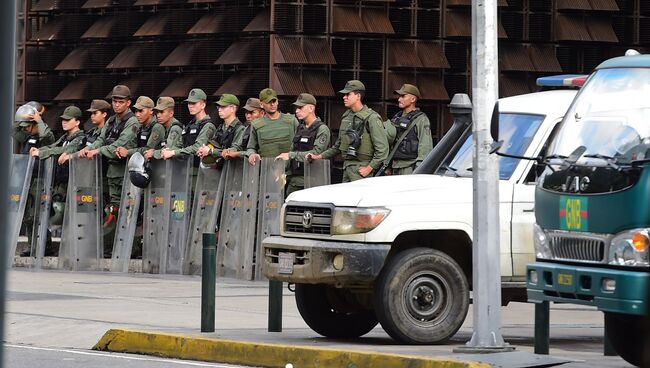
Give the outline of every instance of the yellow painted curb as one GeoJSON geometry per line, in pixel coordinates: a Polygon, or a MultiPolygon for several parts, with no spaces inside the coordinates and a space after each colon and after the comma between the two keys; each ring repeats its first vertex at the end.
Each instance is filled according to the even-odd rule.
{"type": "Polygon", "coordinates": [[[301,346],[250,342],[198,337],[189,335],[178,335],[119,329],[108,330],[93,348],[95,350],[145,354],[171,358],[185,359],[234,364],[284,368],[289,361],[296,368],[363,368],[367,367],[396,368],[487,368],[491,365],[478,362],[439,358],[428,358],[424,357],[346,350],[325,349],[301,346]]]}

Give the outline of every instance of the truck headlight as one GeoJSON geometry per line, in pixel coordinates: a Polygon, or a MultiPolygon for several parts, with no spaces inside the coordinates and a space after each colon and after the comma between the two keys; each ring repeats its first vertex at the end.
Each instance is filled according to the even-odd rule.
{"type": "Polygon", "coordinates": [[[543,229],[538,225],[534,223],[534,229],[533,233],[534,239],[534,245],[536,256],[536,258],[541,259],[552,259],[552,253],[550,249],[549,244],[548,238],[543,229]]]}
{"type": "Polygon", "coordinates": [[[375,228],[387,217],[391,210],[384,208],[336,208],[333,215],[331,233],[335,235],[341,235],[363,233],[369,232],[375,228]]]}
{"type": "Polygon", "coordinates": [[[650,229],[635,229],[622,232],[616,235],[612,240],[610,244],[608,258],[608,263],[613,265],[634,266],[649,266],[650,229]]]}

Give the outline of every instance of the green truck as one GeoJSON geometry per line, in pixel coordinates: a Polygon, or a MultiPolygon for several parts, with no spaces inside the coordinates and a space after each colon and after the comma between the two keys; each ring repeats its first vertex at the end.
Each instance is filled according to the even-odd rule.
{"type": "Polygon", "coordinates": [[[649,249],[650,245],[650,55],[634,55],[624,56],[605,61],[589,76],[567,112],[544,157],[537,158],[537,163],[544,168],[536,186],[534,238],[536,262],[527,265],[527,295],[530,302],[558,302],[593,306],[604,312],[607,335],[612,346],[623,359],[638,366],[642,365],[650,283],[649,249]]]}

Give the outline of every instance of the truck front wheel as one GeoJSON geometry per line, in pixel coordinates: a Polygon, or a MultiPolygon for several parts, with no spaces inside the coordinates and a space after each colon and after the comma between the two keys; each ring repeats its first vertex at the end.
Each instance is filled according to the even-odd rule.
{"type": "Polygon", "coordinates": [[[642,366],[644,350],[644,328],[645,324],[642,316],[605,312],[605,326],[609,340],[615,350],[625,361],[638,367],[642,366]]]}
{"type": "Polygon", "coordinates": [[[363,308],[359,303],[355,303],[354,298],[348,291],[320,284],[313,285],[309,284],[295,284],[295,297],[298,310],[303,319],[311,329],[323,336],[333,338],[354,338],[364,335],[373,329],[378,323],[374,311],[363,308]]]}
{"type": "Polygon", "coordinates": [[[412,248],[396,254],[384,267],[375,285],[375,313],[385,331],[393,338],[401,343],[418,344],[431,344],[445,341],[456,333],[465,319],[469,304],[469,287],[466,277],[459,265],[445,253],[430,248],[412,248]]]}

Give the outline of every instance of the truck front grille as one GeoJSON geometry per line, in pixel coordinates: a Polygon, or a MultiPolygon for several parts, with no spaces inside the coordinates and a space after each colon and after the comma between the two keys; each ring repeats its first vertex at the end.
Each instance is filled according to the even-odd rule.
{"type": "Polygon", "coordinates": [[[314,234],[320,234],[329,235],[331,229],[332,211],[331,207],[302,206],[296,205],[287,205],[285,209],[284,230],[288,232],[314,234]]]}
{"type": "Polygon", "coordinates": [[[606,236],[595,234],[580,234],[560,232],[549,232],[550,248],[554,259],[561,260],[566,260],[599,263],[603,263],[605,256],[605,252],[606,236]]]}

